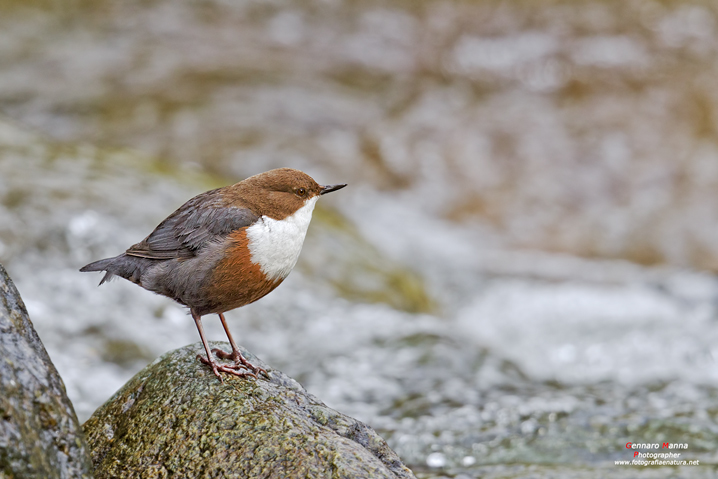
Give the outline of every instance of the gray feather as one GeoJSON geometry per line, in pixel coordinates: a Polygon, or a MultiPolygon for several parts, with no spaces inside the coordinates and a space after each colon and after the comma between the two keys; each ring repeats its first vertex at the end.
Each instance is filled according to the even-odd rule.
{"type": "Polygon", "coordinates": [[[126,251],[126,255],[143,258],[156,259],[190,258],[195,256],[206,244],[220,242],[231,232],[250,225],[258,219],[258,215],[248,208],[232,206],[226,206],[222,197],[222,189],[217,189],[198,195],[187,202],[166,219],[146,238],[126,251]]]}

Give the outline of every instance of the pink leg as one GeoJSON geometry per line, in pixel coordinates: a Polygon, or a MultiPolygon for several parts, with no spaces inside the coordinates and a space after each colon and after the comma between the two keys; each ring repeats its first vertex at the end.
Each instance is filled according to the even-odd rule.
{"type": "Polygon", "coordinates": [[[253,365],[241,354],[227,326],[223,313],[218,313],[219,317],[232,348],[232,353],[227,353],[219,349],[213,349],[212,352],[218,357],[224,359],[233,359],[238,365],[250,369],[254,374],[261,373],[269,379],[269,375],[265,369],[253,365]]]}
{"type": "Polygon", "coordinates": [[[256,378],[256,374],[250,371],[240,371],[238,367],[219,364],[211,359],[212,358],[208,343],[205,337],[201,321],[201,316],[197,314],[194,310],[190,310],[192,316],[199,332],[207,357],[205,358],[200,355],[196,356],[202,363],[210,366],[213,372],[218,379],[223,382],[220,372],[224,372],[230,374],[241,377],[251,376],[256,378]]]}

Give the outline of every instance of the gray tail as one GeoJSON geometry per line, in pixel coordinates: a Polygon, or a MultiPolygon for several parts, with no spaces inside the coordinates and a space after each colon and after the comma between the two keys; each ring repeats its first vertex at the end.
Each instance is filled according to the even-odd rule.
{"type": "Polygon", "coordinates": [[[129,256],[124,253],[115,257],[103,259],[89,264],[80,269],[81,272],[107,271],[99,284],[101,285],[110,280],[116,275],[126,279],[141,286],[141,277],[144,271],[149,267],[154,264],[156,260],[144,258],[129,256]]]}
{"type": "Polygon", "coordinates": [[[112,265],[119,257],[114,257],[112,258],[108,258],[96,261],[86,265],[79,270],[81,272],[85,272],[108,271],[103,277],[99,284],[100,285],[112,279],[114,274],[108,270],[112,265]]]}
{"type": "Polygon", "coordinates": [[[107,268],[117,257],[108,258],[96,261],[86,265],[79,270],[82,272],[88,272],[105,271],[107,268]]]}
{"type": "Polygon", "coordinates": [[[139,257],[129,256],[125,253],[115,257],[103,259],[89,264],[80,269],[81,272],[105,271],[107,272],[100,282],[100,285],[112,279],[115,275],[126,279],[141,286],[141,278],[143,274],[147,269],[156,264],[158,260],[139,257]]]}

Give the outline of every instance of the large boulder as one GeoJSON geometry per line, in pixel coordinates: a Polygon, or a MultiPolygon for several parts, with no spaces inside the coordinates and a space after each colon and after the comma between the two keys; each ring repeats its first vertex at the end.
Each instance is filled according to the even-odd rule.
{"type": "Polygon", "coordinates": [[[63,479],[92,477],[90,458],[79,423],[62,381],[32,325],[29,316],[16,288],[2,265],[0,265],[0,478],[14,478],[63,479]]]}
{"type": "MultiPolygon", "coordinates": [[[[165,354],[140,372],[94,413],[84,426],[91,452],[97,478],[197,477],[272,478],[414,478],[413,474],[383,440],[369,426],[329,408],[302,388],[297,382],[279,371],[272,369],[242,348],[242,353],[255,364],[266,368],[272,379],[239,378],[225,375],[223,384],[195,357],[205,351],[198,343],[165,354]]],[[[212,346],[230,349],[226,343],[216,343],[212,346]]]]}

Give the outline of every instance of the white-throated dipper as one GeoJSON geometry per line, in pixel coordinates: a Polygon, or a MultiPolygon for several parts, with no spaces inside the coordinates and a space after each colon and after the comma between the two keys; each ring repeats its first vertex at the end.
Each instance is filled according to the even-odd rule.
{"type": "Polygon", "coordinates": [[[256,175],[235,184],[206,192],[192,198],[159,224],[151,234],[116,257],[99,260],[80,268],[82,272],[107,271],[99,285],[118,275],[150,291],[169,297],[188,308],[196,324],[207,355],[198,359],[211,367],[215,375],[222,381],[221,372],[242,376],[255,376],[259,372],[267,375],[265,370],[253,365],[243,357],[232,337],[223,313],[258,300],[276,288],[289,274],[297,262],[317,199],[321,195],[344,188],[346,184],[321,186],[305,173],[291,168],[279,168],[256,175]],[[218,314],[232,348],[231,354],[217,349],[210,350],[202,328],[201,316],[212,313],[218,314]],[[233,365],[220,364],[212,359],[212,351],[220,358],[235,360],[233,365]]]}

